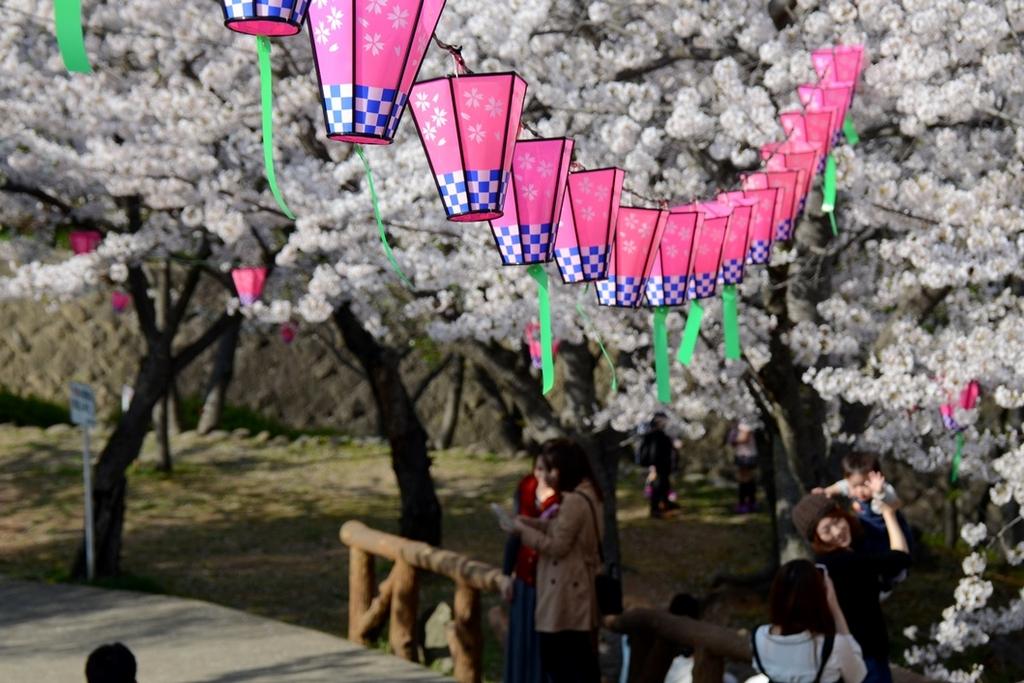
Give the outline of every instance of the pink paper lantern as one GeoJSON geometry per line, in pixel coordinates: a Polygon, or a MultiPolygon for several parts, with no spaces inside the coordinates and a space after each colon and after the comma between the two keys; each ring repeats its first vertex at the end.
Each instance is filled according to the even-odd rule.
{"type": "Polygon", "coordinates": [[[814,112],[833,111],[834,115],[831,142],[834,145],[838,143],[844,120],[852,101],[853,89],[851,84],[842,84],[837,83],[828,85],[816,85],[806,84],[798,86],[798,95],[802,104],[807,112],[814,112]]]}
{"type": "Polygon", "coordinates": [[[297,336],[297,329],[296,325],[289,321],[282,324],[279,331],[282,341],[286,344],[291,344],[297,336]]]}
{"type": "Polygon", "coordinates": [[[747,262],[753,264],[760,264],[767,263],[770,259],[772,245],[775,233],[775,227],[782,222],[783,208],[781,197],[783,190],[770,187],[765,189],[744,189],[734,192],[726,193],[730,196],[737,195],[754,202],[750,223],[750,242],[747,257],[747,262]]]}
{"type": "Polygon", "coordinates": [[[752,227],[755,211],[759,204],[759,200],[746,197],[743,191],[722,193],[716,198],[718,202],[732,206],[732,211],[723,246],[719,282],[726,285],[738,284],[743,281],[744,269],[752,242],[752,227]]]}
{"type": "MultiPolygon", "coordinates": [[[[970,410],[975,407],[980,396],[980,384],[976,381],[972,380],[961,392],[958,402],[959,407],[964,410],[970,410]]],[[[940,406],[940,412],[945,427],[950,430],[959,431],[963,429],[956,421],[954,416],[957,405],[951,402],[940,406]]]]}
{"type": "Polygon", "coordinates": [[[855,90],[862,68],[864,57],[864,49],[862,45],[848,45],[816,50],[811,54],[812,63],[820,81],[824,83],[850,83],[855,90]]]}
{"type": "Polygon", "coordinates": [[[504,265],[525,265],[548,262],[552,259],[555,235],[561,215],[573,149],[573,140],[566,138],[520,140],[514,148],[511,181],[512,192],[505,203],[503,216],[490,221],[491,229],[504,265]]]}
{"type": "Polygon", "coordinates": [[[796,189],[796,211],[793,219],[795,224],[796,219],[802,214],[805,208],[807,196],[821,156],[820,148],[809,144],[788,141],[784,143],[772,143],[762,147],[762,156],[766,162],[766,169],[778,171],[787,170],[793,170],[798,172],[798,181],[796,189]]]}
{"type": "Polygon", "coordinates": [[[614,231],[618,214],[625,172],[618,168],[604,168],[569,173],[566,199],[562,206],[561,220],[555,238],[555,257],[564,282],[569,283],[585,282],[604,279],[607,273],[608,257],[614,238],[614,231]]]}
{"type": "Polygon", "coordinates": [[[688,287],[688,298],[693,299],[702,299],[714,296],[721,266],[723,249],[733,213],[733,207],[725,203],[714,201],[709,201],[681,207],[685,209],[700,209],[705,216],[695,233],[688,287]]]}
{"type": "MultiPolygon", "coordinates": [[[[528,349],[531,359],[531,363],[534,368],[542,369],[542,347],[540,339],[541,325],[535,321],[530,321],[524,329],[524,339],[527,343],[528,349]]],[[[555,339],[552,344],[552,355],[556,356],[561,340],[555,339]]]]}
{"type": "Polygon", "coordinates": [[[232,277],[242,305],[251,305],[259,298],[262,293],[266,278],[267,271],[265,267],[248,267],[232,269],[232,277]]]}
{"type": "Polygon", "coordinates": [[[102,234],[94,230],[72,230],[69,235],[69,239],[72,250],[76,255],[79,255],[93,252],[102,240],[102,234]]]}
{"type": "Polygon", "coordinates": [[[114,290],[111,294],[111,304],[114,311],[120,313],[126,310],[131,301],[131,296],[128,294],[119,290],[114,290]]]}
{"type": "Polygon", "coordinates": [[[831,146],[834,132],[842,124],[836,117],[836,112],[830,109],[812,112],[797,111],[783,112],[780,116],[780,122],[787,135],[787,140],[785,144],[805,144],[814,147],[819,153],[817,170],[824,164],[824,158],[831,146]]]}
{"type": "Polygon", "coordinates": [[[775,228],[773,241],[778,240],[787,240],[791,237],[796,218],[798,205],[797,196],[800,184],[800,173],[796,171],[782,170],[778,171],[769,170],[761,172],[749,174],[743,177],[742,186],[745,191],[775,189],[778,193],[774,223],[775,228]]]}
{"type": "Polygon", "coordinates": [[[225,24],[229,29],[242,33],[260,36],[290,36],[299,33],[311,0],[221,0],[225,18],[225,24]]]}
{"type": "Polygon", "coordinates": [[[655,255],[654,264],[645,289],[646,303],[650,306],[682,306],[687,299],[687,282],[689,274],[695,234],[704,220],[704,212],[693,208],[679,207],[670,210],[665,229],[655,255]]]}
{"type": "Polygon", "coordinates": [[[669,210],[621,207],[618,212],[613,246],[610,254],[607,277],[597,282],[597,296],[599,305],[626,307],[639,307],[646,292],[646,284],[654,265],[655,255],[668,221],[669,210]]]}
{"type": "Polygon", "coordinates": [[[465,222],[491,220],[502,217],[515,145],[527,86],[522,78],[512,72],[453,76],[417,83],[412,88],[412,103],[414,120],[449,221],[465,222]]]}
{"type": "Polygon", "coordinates": [[[445,4],[445,0],[391,0],[387,2],[365,2],[361,0],[316,0],[309,11],[310,34],[328,137],[334,140],[367,144],[391,144],[408,100],[408,96],[445,4]]]}

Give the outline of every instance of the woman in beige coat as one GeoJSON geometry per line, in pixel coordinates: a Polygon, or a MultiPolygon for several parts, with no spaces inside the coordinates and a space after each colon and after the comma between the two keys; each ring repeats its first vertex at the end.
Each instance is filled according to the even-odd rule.
{"type": "Polygon", "coordinates": [[[562,495],[562,503],[557,515],[552,520],[517,516],[512,532],[520,534],[524,544],[538,551],[535,625],[539,635],[541,665],[546,683],[597,683],[600,678],[595,638],[599,617],[594,579],[600,570],[599,541],[603,533],[602,497],[585,453],[579,445],[569,439],[554,439],[545,443],[538,458],[538,467],[547,484],[562,495]]]}

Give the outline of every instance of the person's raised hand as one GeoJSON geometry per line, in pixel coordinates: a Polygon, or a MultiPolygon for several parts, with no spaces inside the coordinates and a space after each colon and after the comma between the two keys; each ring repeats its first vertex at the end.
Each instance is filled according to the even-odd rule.
{"type": "Polygon", "coordinates": [[[826,489],[822,487],[816,487],[811,489],[811,493],[817,495],[827,495],[826,489]]]}
{"type": "Polygon", "coordinates": [[[840,609],[833,582],[829,575],[826,572],[823,576],[825,585],[827,605],[834,611],[840,609]]]}
{"type": "Polygon", "coordinates": [[[884,475],[879,472],[870,472],[867,476],[867,485],[873,497],[878,497],[883,496],[886,482],[884,475]]]}

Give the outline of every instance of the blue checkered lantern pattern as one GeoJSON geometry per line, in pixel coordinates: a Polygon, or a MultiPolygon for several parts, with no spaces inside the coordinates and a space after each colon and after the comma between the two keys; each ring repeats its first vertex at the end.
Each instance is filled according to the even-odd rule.
{"type": "MultiPolygon", "coordinates": [[[[359,0],[315,0],[309,10],[311,40],[328,138],[339,141],[383,145],[392,142],[409,99],[409,94],[444,6],[444,0],[392,0],[388,3],[359,0]]],[[[273,2],[285,2],[289,0],[269,0],[273,2]]]]}
{"type": "Polygon", "coordinates": [[[669,210],[626,207],[620,207],[617,215],[614,244],[611,251],[607,278],[598,281],[596,286],[598,303],[602,305],[622,307],[637,307],[641,305],[655,264],[655,260],[669,217],[669,210]]]}
{"type": "Polygon", "coordinates": [[[608,258],[615,231],[625,173],[622,169],[611,167],[591,170],[579,170],[569,174],[565,199],[563,203],[560,224],[555,237],[555,258],[564,282],[568,284],[602,280],[607,276],[608,258]]]}
{"type": "MultiPolygon", "coordinates": [[[[580,283],[600,279],[607,270],[607,262],[608,248],[598,245],[584,247],[574,246],[555,249],[555,259],[565,283],[580,283]]],[[[560,230],[564,228],[564,223],[560,230]]]]}
{"type": "Polygon", "coordinates": [[[222,0],[226,26],[237,32],[261,36],[289,36],[299,33],[311,0],[222,0]]]}
{"type": "Polygon", "coordinates": [[[549,262],[552,258],[555,233],[559,228],[558,220],[563,214],[563,204],[574,142],[567,138],[520,140],[514,149],[510,194],[504,206],[504,215],[491,221],[491,228],[503,265],[529,265],[549,262]]]}

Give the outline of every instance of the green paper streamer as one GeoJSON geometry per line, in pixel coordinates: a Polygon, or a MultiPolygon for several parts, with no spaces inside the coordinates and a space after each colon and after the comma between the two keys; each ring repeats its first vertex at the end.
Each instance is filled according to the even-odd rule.
{"type": "Polygon", "coordinates": [[[81,12],[81,0],[55,0],[54,5],[55,29],[58,45],[64,65],[69,72],[80,73],[93,73],[85,48],[81,12]]]}
{"type": "Polygon", "coordinates": [[[538,284],[538,304],[541,333],[542,381],[542,394],[547,395],[554,386],[554,371],[552,347],[552,340],[548,275],[542,265],[534,264],[529,267],[528,273],[538,284]]]}
{"type": "Polygon", "coordinates": [[[838,235],[838,228],[834,217],[837,189],[837,181],[836,177],[837,171],[835,159],[833,155],[829,154],[827,158],[824,176],[823,189],[823,196],[821,208],[829,217],[833,235],[838,235]]]}
{"type": "Polygon", "coordinates": [[[737,361],[741,356],[741,348],[739,332],[737,296],[737,285],[726,285],[723,289],[722,297],[723,305],[723,325],[725,344],[725,358],[737,361]]]}
{"type": "Polygon", "coordinates": [[[831,229],[834,236],[838,236],[838,228],[836,220],[834,211],[827,213],[829,218],[831,229]]]}
{"type": "MultiPolygon", "coordinates": [[[[594,332],[592,337],[597,344],[611,372],[611,390],[613,394],[617,392],[617,375],[614,363],[602,342],[599,336],[594,332]]],[[[576,306],[577,312],[583,321],[585,329],[592,328],[591,320],[585,311],[581,303],[577,301],[576,306]]]]}
{"type": "Polygon", "coordinates": [[[279,208],[290,220],[295,220],[295,216],[284,201],[277,182],[274,164],[273,143],[273,111],[272,72],[270,59],[271,47],[269,38],[262,36],[257,36],[257,43],[260,77],[262,116],[262,127],[265,173],[268,184],[279,208]]]}
{"type": "Polygon", "coordinates": [[[413,289],[412,283],[404,273],[394,256],[393,251],[388,241],[380,210],[378,196],[375,190],[375,186],[371,169],[361,144],[354,145],[356,153],[362,161],[366,173],[371,200],[380,238],[386,256],[391,266],[399,278],[409,289],[413,289]]]}
{"type": "Polygon", "coordinates": [[[856,145],[860,140],[859,135],[849,115],[844,118],[843,128],[842,128],[844,136],[851,147],[856,145]]]}
{"type": "Polygon", "coordinates": [[[667,307],[659,306],[654,309],[653,316],[653,327],[658,400],[662,403],[670,403],[671,395],[666,318],[668,313],[667,307]]]}
{"type": "Polygon", "coordinates": [[[690,306],[682,340],[677,355],[677,360],[681,363],[688,366],[691,363],[699,333],[704,310],[699,300],[693,300],[690,306]]]}
{"type": "Polygon", "coordinates": [[[958,480],[964,442],[964,437],[963,432],[958,432],[956,435],[956,448],[952,462],[952,466],[950,476],[950,481],[952,484],[956,484],[958,480]]]}

